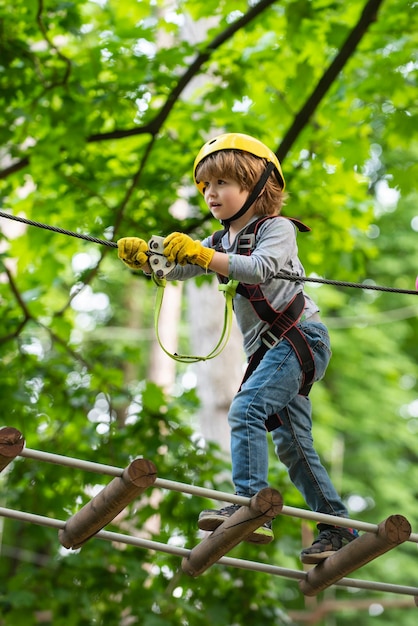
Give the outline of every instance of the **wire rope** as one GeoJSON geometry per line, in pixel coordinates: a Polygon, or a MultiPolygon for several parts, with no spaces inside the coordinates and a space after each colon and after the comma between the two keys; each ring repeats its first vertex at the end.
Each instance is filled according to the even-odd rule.
{"type": "MultiPolygon", "coordinates": [[[[373,284],[368,282],[360,283],[341,281],[309,276],[299,276],[286,273],[278,273],[277,277],[287,280],[297,282],[301,281],[306,282],[326,284],[339,287],[354,288],[365,290],[371,290],[395,293],[411,295],[418,295],[417,289],[412,290],[389,287],[373,284]]],[[[114,248],[117,248],[117,243],[110,240],[105,240],[97,238],[87,234],[80,233],[49,225],[11,214],[0,210],[0,217],[12,220],[43,229],[73,237],[114,248]]]]}
{"type": "Polygon", "coordinates": [[[117,243],[110,240],[99,239],[90,235],[67,230],[62,228],[42,223],[8,213],[0,211],[0,217],[8,219],[50,231],[85,240],[102,245],[114,248],[117,248],[117,243]]]}

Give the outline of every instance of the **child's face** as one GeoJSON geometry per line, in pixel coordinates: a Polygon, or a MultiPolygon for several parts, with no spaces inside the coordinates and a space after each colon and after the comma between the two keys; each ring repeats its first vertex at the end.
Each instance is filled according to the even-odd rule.
{"type": "Polygon", "coordinates": [[[242,190],[238,183],[231,179],[225,179],[211,178],[207,181],[204,181],[204,195],[205,201],[214,217],[219,220],[225,220],[231,218],[241,209],[249,194],[248,190],[242,190]]]}

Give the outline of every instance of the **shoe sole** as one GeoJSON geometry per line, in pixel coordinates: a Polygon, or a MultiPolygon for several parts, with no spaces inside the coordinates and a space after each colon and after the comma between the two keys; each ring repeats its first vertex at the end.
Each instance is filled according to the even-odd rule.
{"type": "Polygon", "coordinates": [[[261,545],[265,545],[271,543],[274,539],[274,535],[272,531],[267,531],[261,528],[259,528],[252,532],[249,536],[244,539],[245,542],[261,545]]]}
{"type": "Polygon", "coordinates": [[[212,516],[210,518],[206,517],[200,518],[198,520],[198,525],[199,529],[206,531],[213,531],[221,525],[228,517],[222,516],[210,515],[212,516]]]}
{"type": "MultiPolygon", "coordinates": [[[[270,543],[274,540],[274,536],[273,531],[269,531],[261,527],[254,531],[248,536],[243,540],[250,543],[259,544],[266,544],[270,543]]],[[[212,532],[218,528],[227,518],[223,516],[218,516],[218,517],[214,515],[209,518],[202,518],[198,520],[198,525],[199,529],[206,531],[212,532]]]]}
{"type": "Polygon", "coordinates": [[[335,549],[334,551],[325,551],[320,553],[310,554],[302,554],[300,557],[301,562],[304,564],[317,564],[322,562],[322,561],[336,553],[335,549]]]}

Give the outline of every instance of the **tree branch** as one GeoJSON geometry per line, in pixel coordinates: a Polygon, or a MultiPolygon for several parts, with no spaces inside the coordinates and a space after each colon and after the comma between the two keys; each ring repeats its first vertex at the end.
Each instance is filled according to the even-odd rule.
{"type": "Polygon", "coordinates": [[[227,41],[232,38],[234,34],[247,25],[260,15],[263,11],[273,5],[278,0],[262,0],[239,19],[234,22],[207,45],[204,51],[200,52],[168,96],[165,103],[159,112],[150,123],[140,128],[136,128],[125,130],[116,130],[112,132],[92,135],[88,138],[88,141],[99,141],[130,136],[138,134],[150,133],[156,135],[167,118],[184,89],[199,72],[201,68],[209,59],[213,52],[227,41]]]}
{"type": "Polygon", "coordinates": [[[20,160],[15,162],[11,165],[7,167],[2,170],[0,170],[0,179],[5,179],[9,176],[23,169],[29,165],[29,157],[27,156],[20,160]]]}
{"type": "Polygon", "coordinates": [[[15,331],[4,336],[0,338],[0,344],[4,343],[19,336],[25,326],[32,317],[30,312],[21,296],[16,284],[11,273],[3,261],[2,261],[3,269],[6,275],[12,292],[17,302],[23,313],[23,318],[17,327],[15,331]]]}
{"type": "Polygon", "coordinates": [[[285,135],[276,153],[280,161],[284,160],[291,148],[302,131],[308,123],[311,117],[345,65],[355,52],[360,42],[367,31],[371,23],[377,20],[377,13],[383,0],[368,0],[357,23],[351,31],[336,57],[321,78],[313,91],[305,103],[295,117],[291,126],[285,135]]]}
{"type": "Polygon", "coordinates": [[[56,86],[63,86],[67,84],[70,74],[72,67],[71,61],[64,55],[50,39],[48,35],[48,30],[45,26],[43,19],[44,7],[44,0],[38,0],[38,8],[36,16],[36,21],[40,31],[50,49],[54,51],[59,59],[63,62],[65,66],[65,70],[62,79],[56,82],[52,82],[48,87],[48,90],[56,86]]]}
{"type": "MultiPolygon", "coordinates": [[[[261,0],[244,15],[239,19],[234,22],[208,44],[203,52],[199,53],[168,96],[165,103],[157,114],[149,123],[142,126],[128,129],[119,129],[106,133],[99,133],[90,135],[87,139],[88,143],[125,138],[137,135],[150,134],[155,137],[166,120],[179,98],[185,88],[198,73],[204,63],[208,61],[212,53],[222,45],[238,31],[255,19],[266,9],[272,5],[278,0],[261,0]]],[[[0,171],[0,179],[5,179],[10,175],[23,169],[29,165],[29,157],[25,157],[7,168],[0,171]]]]}
{"type": "MultiPolygon", "coordinates": [[[[377,20],[377,14],[383,0],[368,0],[357,23],[351,31],[336,57],[320,79],[313,91],[295,117],[292,124],[286,133],[276,153],[280,161],[283,161],[300,134],[306,126],[338,75],[355,52],[363,37],[372,23],[377,20]]],[[[157,115],[146,125],[129,129],[121,129],[106,133],[89,135],[87,142],[94,142],[123,138],[135,135],[150,134],[155,137],[176,103],[184,89],[199,71],[204,63],[208,61],[212,53],[235,34],[239,30],[256,18],[267,8],[274,4],[276,0],[262,0],[241,18],[232,24],[209,43],[204,51],[200,53],[180,79],[157,115]]],[[[25,158],[0,172],[0,179],[5,178],[29,165],[29,156],[25,158]]]]}

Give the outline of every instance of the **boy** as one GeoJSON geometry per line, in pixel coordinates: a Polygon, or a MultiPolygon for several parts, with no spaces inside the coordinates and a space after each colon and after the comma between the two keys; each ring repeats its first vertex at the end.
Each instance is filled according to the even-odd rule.
{"type": "MultiPolygon", "coordinates": [[[[164,255],[177,265],[165,278],[172,280],[184,280],[208,271],[216,273],[220,281],[239,280],[234,308],[248,361],[248,367],[240,388],[232,402],[228,417],[231,433],[232,478],[237,495],[251,497],[267,485],[268,465],[267,431],[271,431],[277,456],[287,469],[291,480],[301,493],[312,511],[348,518],[348,512],[337,493],[313,446],[311,408],[308,393],[313,383],[323,377],[331,355],[328,331],[320,320],[317,306],[304,291],[304,282],[276,277],[279,272],[304,277],[304,270],[298,257],[295,223],[302,230],[310,230],[299,222],[279,216],[285,197],[285,183],[279,161],[273,152],[257,139],[244,134],[226,133],[208,141],[200,150],[194,164],[194,181],[214,217],[221,221],[225,230],[198,243],[183,233],[173,233],[164,239],[164,255]]],[[[356,538],[358,534],[355,530],[318,523],[319,534],[312,545],[301,552],[303,563],[317,563],[356,538]]],[[[136,238],[125,238],[118,242],[119,256],[128,266],[148,271],[146,242],[136,238]]],[[[238,504],[201,512],[198,523],[200,529],[212,531],[237,509],[238,504]]],[[[266,523],[247,539],[259,543],[267,543],[274,538],[271,523],[266,523]]]]}

